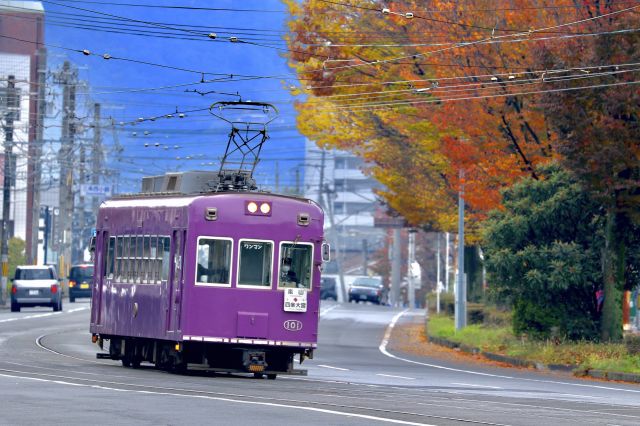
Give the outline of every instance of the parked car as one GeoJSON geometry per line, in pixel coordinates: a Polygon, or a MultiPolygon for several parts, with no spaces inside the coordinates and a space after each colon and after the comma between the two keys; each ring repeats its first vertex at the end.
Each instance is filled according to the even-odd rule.
{"type": "Polygon", "coordinates": [[[73,265],[70,269],[68,289],[69,287],[69,302],[74,303],[76,298],[91,298],[92,292],[94,269],[94,264],[82,264],[80,265],[73,265]]]}
{"type": "Polygon", "coordinates": [[[376,304],[388,304],[388,290],[383,283],[381,277],[359,277],[354,280],[349,290],[349,302],[364,302],[369,301],[376,304]]]}
{"type": "Polygon", "coordinates": [[[55,268],[49,265],[39,266],[26,265],[17,267],[14,275],[11,291],[11,312],[19,312],[21,307],[30,306],[47,306],[52,307],[54,311],[58,311],[62,310],[62,294],[60,285],[55,268]]]}
{"type": "Polygon", "coordinates": [[[328,299],[337,300],[336,285],[336,279],[332,277],[321,277],[321,281],[320,298],[323,300],[328,299]]]}

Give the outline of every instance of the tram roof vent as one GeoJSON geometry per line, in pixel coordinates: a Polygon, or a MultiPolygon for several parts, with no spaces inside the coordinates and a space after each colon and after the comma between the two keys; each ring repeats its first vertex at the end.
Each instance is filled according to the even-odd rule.
{"type": "Polygon", "coordinates": [[[168,173],[164,175],[145,177],[142,180],[142,184],[141,193],[168,193],[193,194],[211,192],[212,182],[218,179],[218,173],[213,171],[189,171],[183,172],[168,173]]]}

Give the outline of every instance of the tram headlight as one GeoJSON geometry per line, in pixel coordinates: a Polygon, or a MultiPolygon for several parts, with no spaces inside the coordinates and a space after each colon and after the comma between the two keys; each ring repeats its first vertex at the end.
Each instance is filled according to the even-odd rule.
{"type": "Polygon", "coordinates": [[[271,216],[272,212],[272,203],[267,201],[245,201],[245,215],[271,216]]]}

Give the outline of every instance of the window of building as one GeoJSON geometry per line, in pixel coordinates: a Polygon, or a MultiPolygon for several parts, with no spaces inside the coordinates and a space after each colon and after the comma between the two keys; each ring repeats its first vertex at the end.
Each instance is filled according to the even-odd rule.
{"type": "Polygon", "coordinates": [[[199,237],[197,245],[196,284],[196,285],[231,286],[231,267],[232,249],[233,243],[231,239],[226,239],[207,237],[199,237]]]}
{"type": "Polygon", "coordinates": [[[280,246],[280,255],[278,281],[278,287],[281,288],[291,287],[311,289],[312,274],[313,245],[304,243],[282,242],[280,246]]]}
{"type": "Polygon", "coordinates": [[[273,250],[273,242],[257,240],[240,240],[239,245],[238,278],[238,287],[246,286],[268,288],[271,286],[272,256],[273,250]]]}

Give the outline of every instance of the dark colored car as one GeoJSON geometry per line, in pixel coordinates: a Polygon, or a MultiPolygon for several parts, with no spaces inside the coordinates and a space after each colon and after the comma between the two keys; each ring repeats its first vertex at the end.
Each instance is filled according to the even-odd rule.
{"type": "Polygon", "coordinates": [[[62,310],[62,294],[56,271],[53,266],[40,266],[24,265],[16,268],[11,290],[11,312],[19,312],[22,307],[45,306],[52,307],[54,311],[58,311],[62,310]]]}
{"type": "Polygon", "coordinates": [[[76,298],[90,298],[92,294],[92,290],[94,270],[94,265],[90,264],[84,264],[82,265],[75,265],[71,267],[69,277],[69,301],[73,303],[76,298]]]}
{"type": "Polygon", "coordinates": [[[323,300],[328,299],[337,300],[336,285],[336,279],[332,277],[322,277],[321,280],[320,298],[323,300]]]}
{"type": "Polygon", "coordinates": [[[364,302],[369,301],[376,304],[387,304],[388,296],[388,291],[383,284],[381,277],[359,277],[353,282],[349,290],[349,302],[364,302]]]}

